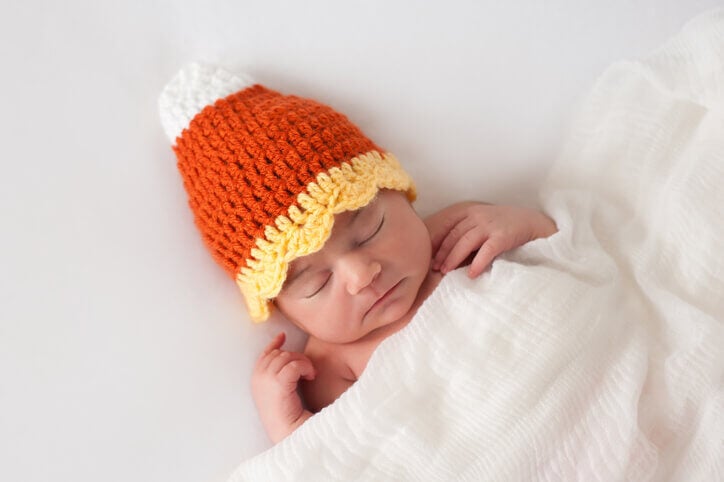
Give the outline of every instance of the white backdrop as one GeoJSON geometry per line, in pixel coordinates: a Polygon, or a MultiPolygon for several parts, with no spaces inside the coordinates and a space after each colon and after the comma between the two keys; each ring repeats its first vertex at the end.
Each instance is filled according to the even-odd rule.
{"type": "MultiPolygon", "coordinates": [[[[381,1],[237,2],[216,0],[174,2],[157,0],[139,2],[4,0],[0,8],[2,175],[0,179],[0,264],[0,481],[73,480],[191,481],[219,479],[240,461],[270,446],[256,417],[249,389],[250,368],[260,349],[278,329],[291,329],[282,319],[251,326],[236,286],[208,256],[194,227],[172,151],[160,127],[156,101],[162,87],[184,62],[199,60],[244,70],[272,89],[318,99],[345,113],[379,144],[395,153],[417,181],[420,196],[417,206],[422,215],[460,198],[535,204],[536,187],[559,147],[569,115],[598,74],[613,60],[636,57],[659,45],[693,15],[723,2],[712,0],[564,0],[407,2],[381,1]]],[[[292,347],[300,347],[304,337],[292,332],[292,347]]]]}

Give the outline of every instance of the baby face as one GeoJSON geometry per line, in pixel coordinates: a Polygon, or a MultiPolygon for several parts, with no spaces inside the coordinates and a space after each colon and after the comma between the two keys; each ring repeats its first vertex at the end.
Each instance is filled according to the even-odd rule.
{"type": "Polygon", "coordinates": [[[336,214],[332,233],[321,250],[293,261],[290,266],[285,284],[274,302],[286,317],[310,335],[331,343],[345,343],[358,340],[374,330],[400,319],[409,312],[429,271],[431,259],[431,241],[426,227],[402,192],[383,189],[372,202],[360,210],[336,214]]]}

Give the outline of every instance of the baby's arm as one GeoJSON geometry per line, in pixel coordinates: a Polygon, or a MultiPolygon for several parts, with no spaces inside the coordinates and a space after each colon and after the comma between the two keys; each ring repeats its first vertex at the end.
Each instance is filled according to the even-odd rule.
{"type": "Polygon", "coordinates": [[[280,349],[286,339],[283,332],[276,336],[263,352],[257,361],[252,377],[252,391],[257,408],[263,424],[271,440],[275,443],[279,442],[312,416],[311,412],[305,409],[297,392],[297,386],[300,379],[311,380],[315,378],[315,370],[313,364],[304,354],[293,352],[284,351],[280,349]]]}
{"type": "Polygon", "coordinates": [[[427,218],[425,222],[430,232],[433,250],[432,268],[446,273],[458,267],[470,256],[474,255],[467,274],[472,278],[480,275],[496,256],[538,238],[550,236],[558,230],[553,220],[537,210],[511,206],[493,205],[476,202],[461,202],[453,205],[427,218]]]}

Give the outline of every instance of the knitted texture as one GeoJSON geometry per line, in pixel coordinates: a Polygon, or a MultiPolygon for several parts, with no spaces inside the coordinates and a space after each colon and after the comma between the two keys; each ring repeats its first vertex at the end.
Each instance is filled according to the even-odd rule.
{"type": "MultiPolygon", "coordinates": [[[[411,201],[415,196],[414,184],[394,157],[377,146],[343,115],[316,101],[295,96],[287,96],[254,83],[202,107],[175,139],[174,149],[196,225],[214,258],[236,282],[244,295],[252,320],[263,321],[269,316],[269,301],[278,294],[284,282],[289,263],[297,258],[319,250],[331,233],[335,213],[361,208],[370,202],[381,187],[405,191],[411,201]]],[[[214,92],[224,92],[226,78],[232,88],[249,77],[237,77],[218,69],[207,68],[205,75],[198,74],[204,67],[193,64],[194,76],[182,70],[162,94],[160,102],[164,124],[170,136],[192,107],[209,94],[208,83],[215,84],[214,92]],[[195,95],[194,90],[204,90],[204,95],[195,95]],[[183,78],[192,79],[189,86],[183,78]],[[173,109],[180,114],[174,118],[173,109]]]]}

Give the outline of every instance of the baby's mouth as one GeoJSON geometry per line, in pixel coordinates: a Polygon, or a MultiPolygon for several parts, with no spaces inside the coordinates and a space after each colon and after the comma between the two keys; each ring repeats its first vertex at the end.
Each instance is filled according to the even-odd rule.
{"type": "Polygon", "coordinates": [[[365,316],[376,307],[385,301],[396,289],[400,285],[404,279],[403,278],[390,288],[370,306],[366,312],[364,316],[365,316]]]}

